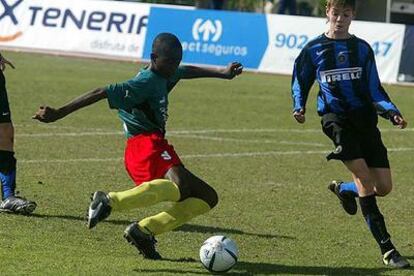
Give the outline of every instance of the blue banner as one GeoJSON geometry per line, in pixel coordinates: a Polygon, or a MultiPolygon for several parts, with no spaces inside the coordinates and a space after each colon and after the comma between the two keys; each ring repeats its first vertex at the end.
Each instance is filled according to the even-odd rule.
{"type": "Polygon", "coordinates": [[[249,13],[201,10],[186,10],[159,8],[153,8],[150,9],[149,22],[145,42],[143,57],[145,59],[150,59],[151,47],[152,42],[156,35],[162,32],[169,32],[175,34],[180,40],[183,46],[183,62],[210,65],[226,65],[230,62],[235,61],[241,62],[246,68],[257,69],[268,45],[268,35],[266,19],[265,15],[249,13]]]}

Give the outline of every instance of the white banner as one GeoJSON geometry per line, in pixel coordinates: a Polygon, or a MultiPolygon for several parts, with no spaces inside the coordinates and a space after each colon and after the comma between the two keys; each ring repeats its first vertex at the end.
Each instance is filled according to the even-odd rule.
{"type": "MultiPolygon", "coordinates": [[[[296,16],[274,15],[267,15],[269,44],[258,69],[260,71],[273,73],[292,74],[293,64],[295,59],[299,54],[302,48],[311,40],[326,31],[328,27],[324,18],[315,18],[296,16]]],[[[375,53],[380,78],[382,82],[392,83],[396,83],[404,36],[405,29],[405,25],[354,21],[351,26],[350,32],[370,43],[375,53]]]]}
{"type": "MultiPolygon", "coordinates": [[[[227,27],[236,30],[222,36],[232,45],[250,43],[254,45],[243,58],[246,67],[263,72],[291,74],[294,61],[303,47],[311,40],[327,30],[326,19],[298,16],[276,15],[206,11],[199,10],[188,14],[186,18],[170,21],[170,15],[179,13],[162,9],[154,9],[154,14],[149,18],[151,6],[159,6],[176,9],[194,9],[194,7],[149,4],[126,2],[90,0],[0,0],[0,47],[28,49],[30,51],[54,52],[101,57],[113,57],[121,59],[142,59],[147,29],[150,20],[155,20],[151,28],[153,33],[158,33],[161,28],[173,30],[177,33],[188,28],[188,17],[197,17],[198,22],[206,17],[212,25],[210,18],[219,18],[225,21],[227,27]],[[239,34],[240,20],[250,27],[243,27],[243,34],[239,34]],[[231,20],[237,15],[239,21],[231,20]],[[266,38],[266,24],[268,29],[266,38]]],[[[354,21],[351,26],[351,32],[370,43],[375,53],[381,82],[396,83],[401,55],[405,29],[403,25],[354,21]]],[[[228,62],[224,56],[211,58],[209,65],[222,65],[228,62]]],[[[201,56],[194,56],[190,62],[197,62],[201,56]]]]}
{"type": "Polygon", "coordinates": [[[0,28],[0,46],[26,48],[37,50],[60,52],[66,52],[98,56],[105,55],[124,57],[141,58],[143,49],[150,8],[152,5],[148,4],[127,2],[83,0],[3,0],[3,13],[0,6],[0,28]]]}
{"type": "Polygon", "coordinates": [[[391,83],[397,83],[397,80],[402,52],[406,26],[399,24],[379,23],[356,21],[352,23],[350,32],[367,41],[371,46],[374,51],[380,78],[382,82],[391,83]]]}

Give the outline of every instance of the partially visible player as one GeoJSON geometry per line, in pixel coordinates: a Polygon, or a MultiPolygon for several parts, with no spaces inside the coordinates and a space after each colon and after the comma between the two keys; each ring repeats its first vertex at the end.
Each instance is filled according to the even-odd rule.
{"type": "Polygon", "coordinates": [[[124,237],[134,245],[145,258],[154,259],[161,259],[160,254],[156,251],[154,237],[177,227],[197,216],[207,212],[218,203],[218,197],[216,192],[212,187],[185,168],[175,151],[165,138],[165,126],[168,115],[168,97],[170,92],[180,79],[187,79],[205,77],[232,79],[243,72],[241,64],[236,62],[232,63],[224,70],[202,68],[193,66],[179,66],[182,58],[182,46],[177,37],[169,33],[161,33],[153,41],[150,66],[142,70],[133,78],[124,82],[110,85],[104,88],[98,88],[80,97],[57,109],[49,107],[41,107],[33,117],[43,122],[52,122],[62,118],[79,109],[103,99],[107,98],[110,108],[118,110],[118,114],[123,123],[127,138],[125,154],[125,165],[128,172],[137,187],[126,191],[105,193],[100,191],[94,193],[89,209],[88,220],[89,229],[95,227],[97,223],[108,217],[112,211],[121,211],[150,206],[163,201],[175,202],[171,208],[153,216],[145,218],[128,226],[125,231],[124,237]]]}
{"type": "Polygon", "coordinates": [[[358,211],[355,197],[359,197],[361,210],[371,232],[380,247],[383,263],[391,267],[405,268],[410,266],[409,262],[399,253],[391,241],[391,237],[387,230],[383,216],[377,205],[376,196],[386,196],[392,189],[391,173],[386,149],[381,139],[380,131],[377,127],[378,118],[377,113],[402,129],[406,127],[407,123],[380,84],[373,50],[367,42],[349,33],[349,27],[355,15],[355,0],[327,0],[326,13],[329,24],[329,30],[307,44],[295,61],[292,83],[292,94],[294,107],[293,116],[300,123],[305,123],[305,107],[310,89],[315,79],[319,82],[318,107],[318,113],[322,118],[322,131],[334,142],[335,150],[327,156],[328,160],[332,159],[341,160],[352,175],[354,182],[343,183],[339,182],[334,182],[329,185],[329,189],[335,193],[340,200],[346,212],[353,215],[358,211]]]}
{"type": "Polygon", "coordinates": [[[27,215],[33,212],[36,207],[36,203],[25,199],[16,195],[16,160],[14,156],[14,128],[11,119],[11,113],[9,105],[6,87],[6,81],[3,72],[6,68],[7,65],[14,69],[13,64],[0,54],[0,179],[2,200],[0,204],[0,212],[7,212],[27,215]]]}

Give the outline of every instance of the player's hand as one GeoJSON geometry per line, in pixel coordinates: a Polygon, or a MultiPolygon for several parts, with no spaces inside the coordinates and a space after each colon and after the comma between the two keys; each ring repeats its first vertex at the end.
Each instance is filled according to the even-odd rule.
{"type": "Polygon", "coordinates": [[[233,62],[229,64],[228,65],[224,70],[223,73],[226,79],[232,79],[237,76],[241,74],[242,73],[243,67],[241,63],[237,62],[233,62]]]}
{"type": "Polygon", "coordinates": [[[13,69],[15,69],[14,65],[8,60],[3,56],[0,53],[0,69],[1,71],[5,71],[6,67],[6,65],[10,66],[13,69]]]}
{"type": "Polygon", "coordinates": [[[294,111],[293,116],[297,122],[301,124],[305,123],[306,118],[305,117],[305,111],[306,110],[302,109],[298,111],[294,111]]]}
{"type": "Polygon", "coordinates": [[[406,128],[408,124],[407,121],[405,121],[403,117],[399,115],[394,115],[392,118],[393,125],[394,123],[398,128],[402,129],[406,128]]]}
{"type": "Polygon", "coordinates": [[[60,113],[57,109],[47,106],[40,106],[39,110],[32,116],[32,119],[35,119],[45,123],[48,123],[53,122],[61,118],[62,117],[60,113]]]}

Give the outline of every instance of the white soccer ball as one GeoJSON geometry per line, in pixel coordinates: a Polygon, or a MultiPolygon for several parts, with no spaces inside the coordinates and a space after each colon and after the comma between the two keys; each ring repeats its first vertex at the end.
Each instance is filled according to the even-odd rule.
{"type": "Polygon", "coordinates": [[[204,242],[200,249],[200,258],[201,262],[205,268],[211,272],[215,272],[219,273],[228,271],[237,263],[238,257],[238,250],[237,246],[235,242],[229,238],[221,235],[217,235],[209,238],[204,242]]]}

